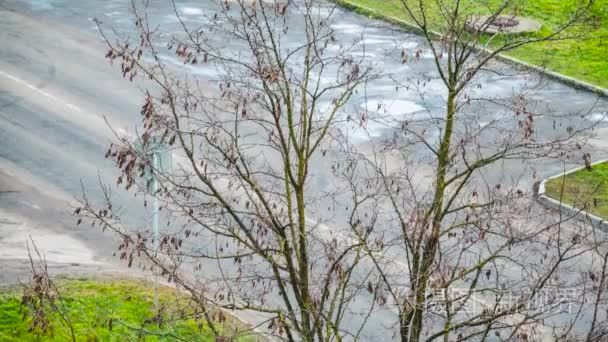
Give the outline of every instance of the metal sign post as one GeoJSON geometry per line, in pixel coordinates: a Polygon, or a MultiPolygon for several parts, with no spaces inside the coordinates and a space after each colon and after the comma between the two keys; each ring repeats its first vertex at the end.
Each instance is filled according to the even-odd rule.
{"type": "MultiPolygon", "coordinates": [[[[158,162],[158,153],[155,149],[152,154],[152,165],[153,163],[152,172],[151,186],[152,196],[152,226],[154,242],[154,252],[156,257],[158,252],[159,246],[159,228],[158,221],[159,211],[159,207],[157,195],[158,187],[158,182],[156,173],[159,167],[158,162]]],[[[154,282],[154,306],[157,311],[159,307],[158,290],[158,272],[154,272],[155,281],[154,282]]]]}
{"type": "MultiPolygon", "coordinates": [[[[135,143],[142,151],[146,158],[151,159],[151,168],[144,171],[144,178],[148,192],[152,195],[152,216],[151,221],[154,242],[153,245],[155,258],[157,256],[160,246],[159,219],[159,203],[157,195],[158,189],[158,177],[157,173],[165,171],[171,168],[171,152],[167,146],[154,139],[148,143],[148,149],[144,151],[144,144],[139,141],[135,143]]],[[[158,288],[158,273],[155,269],[154,274],[154,305],[155,309],[159,309],[158,288]]]]}

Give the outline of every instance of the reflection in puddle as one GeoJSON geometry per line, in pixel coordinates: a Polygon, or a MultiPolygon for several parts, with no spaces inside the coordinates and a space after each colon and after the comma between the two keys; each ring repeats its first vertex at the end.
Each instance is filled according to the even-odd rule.
{"type": "Polygon", "coordinates": [[[604,113],[593,113],[587,116],[587,119],[592,122],[608,121],[608,112],[604,113]]]}
{"type": "Polygon", "coordinates": [[[191,16],[198,15],[203,15],[204,13],[204,11],[202,9],[194,7],[182,7],[180,10],[183,15],[193,15],[191,16]]]}

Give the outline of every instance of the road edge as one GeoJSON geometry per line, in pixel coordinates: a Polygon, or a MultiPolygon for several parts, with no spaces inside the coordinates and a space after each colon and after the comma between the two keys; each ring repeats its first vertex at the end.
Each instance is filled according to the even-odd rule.
{"type": "MultiPolygon", "coordinates": [[[[568,204],[562,202],[546,195],[545,183],[549,180],[565,176],[572,173],[579,171],[586,167],[582,166],[551,176],[542,180],[539,185],[537,193],[539,202],[551,208],[562,212],[567,215],[575,217],[585,222],[590,224],[595,228],[599,228],[607,232],[608,232],[608,221],[600,217],[583,210],[575,208],[568,204]]],[[[603,159],[593,163],[591,166],[608,162],[608,159],[603,159]]]]}
{"type": "MultiPolygon", "coordinates": [[[[496,59],[514,66],[518,67],[538,73],[550,79],[558,81],[563,84],[570,86],[574,88],[590,92],[603,97],[608,97],[608,89],[582,80],[553,71],[547,69],[524,61],[517,58],[501,54],[497,54],[496,59]]],[[[410,32],[417,33],[421,33],[420,29],[402,19],[392,16],[384,14],[374,9],[353,2],[349,0],[331,0],[338,5],[344,8],[373,19],[378,19],[403,28],[410,32]]],[[[477,45],[476,50],[488,53],[492,51],[477,45]]],[[[440,37],[439,33],[435,31],[430,31],[435,37],[440,37]]]]}

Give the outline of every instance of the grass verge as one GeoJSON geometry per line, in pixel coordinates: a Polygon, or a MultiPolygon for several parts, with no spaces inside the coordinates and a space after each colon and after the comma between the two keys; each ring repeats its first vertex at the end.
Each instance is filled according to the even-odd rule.
{"type": "MultiPolygon", "coordinates": [[[[153,310],[153,293],[151,284],[135,280],[101,281],[84,280],[63,280],[56,282],[67,314],[72,324],[78,341],[198,341],[209,342],[216,341],[214,334],[185,295],[169,287],[159,287],[159,314],[153,310]]],[[[31,315],[24,315],[24,309],[21,304],[21,292],[16,289],[10,289],[0,293],[0,341],[71,341],[71,335],[68,327],[57,313],[51,312],[48,308],[51,331],[38,336],[37,331],[30,331],[31,315]]],[[[228,317],[219,326],[222,336],[232,336],[245,329],[241,323],[228,317]]],[[[235,341],[256,341],[255,336],[251,335],[233,339],[235,341]]]]}
{"type": "MultiPolygon", "coordinates": [[[[507,55],[535,65],[544,66],[548,69],[608,89],[608,59],[605,54],[608,49],[608,0],[596,0],[591,13],[593,29],[585,28],[585,32],[589,33],[589,39],[566,40],[527,45],[510,52],[507,55]]],[[[578,0],[532,0],[523,2],[518,11],[519,15],[535,18],[543,24],[543,29],[534,35],[544,35],[552,28],[567,20],[578,0]]],[[[374,10],[381,19],[396,18],[408,22],[408,17],[398,4],[403,0],[350,0],[344,1],[338,0],[339,3],[345,4],[359,13],[369,15],[366,11],[352,7],[360,6],[374,10]]],[[[466,11],[472,13],[484,14],[484,8],[495,8],[503,2],[502,0],[471,0],[466,11]]],[[[439,28],[441,24],[437,10],[430,20],[435,28],[439,28]]],[[[429,11],[433,11],[433,7],[429,4],[429,11]]]]}
{"type": "Polygon", "coordinates": [[[550,197],[568,204],[576,208],[584,210],[602,218],[608,218],[608,163],[601,163],[593,166],[591,171],[585,169],[560,177],[551,179],[545,183],[545,187],[546,195],[550,197]]]}

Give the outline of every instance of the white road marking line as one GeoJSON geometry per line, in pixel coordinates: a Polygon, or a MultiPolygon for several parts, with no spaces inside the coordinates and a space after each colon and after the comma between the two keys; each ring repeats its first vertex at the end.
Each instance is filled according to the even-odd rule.
{"type": "Polygon", "coordinates": [[[83,112],[80,108],[70,103],[66,102],[51,94],[17,77],[11,75],[1,70],[0,71],[0,75],[1,75],[28,88],[35,91],[40,94],[56,102],[64,105],[78,112],[83,112]]]}
{"type": "MultiPolygon", "coordinates": [[[[58,97],[36,86],[31,84],[24,80],[0,70],[0,75],[1,75],[40,94],[53,101],[59,104],[67,107],[71,109],[76,112],[85,114],[81,108],[58,97]]],[[[133,138],[133,134],[122,128],[118,128],[117,131],[125,136],[133,138]]],[[[103,120],[104,116],[99,114],[95,115],[96,119],[103,120]]]]}

